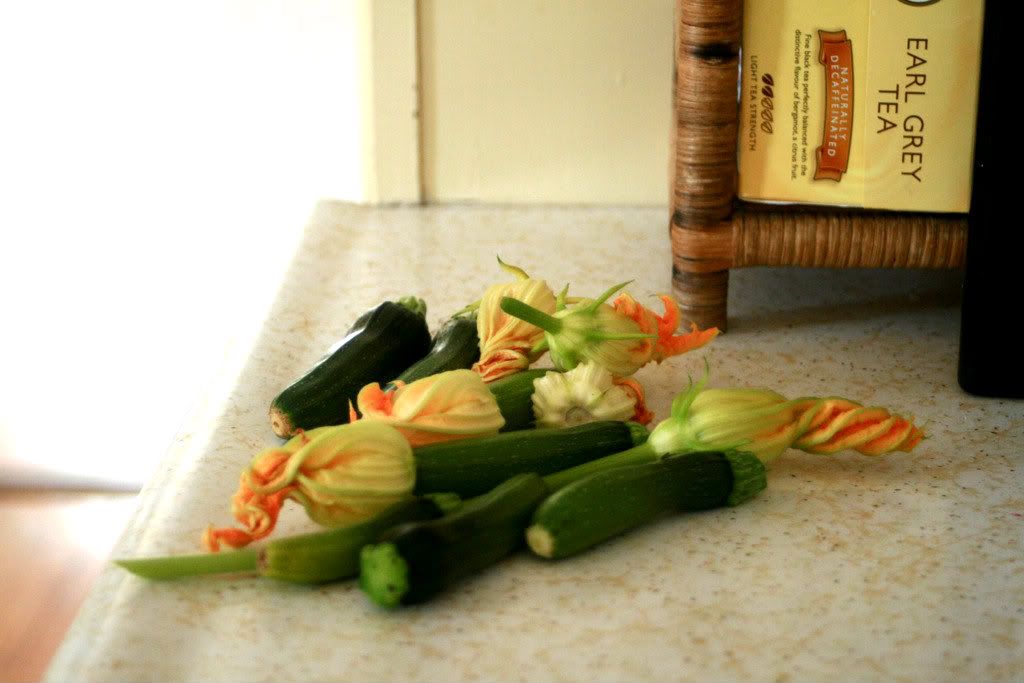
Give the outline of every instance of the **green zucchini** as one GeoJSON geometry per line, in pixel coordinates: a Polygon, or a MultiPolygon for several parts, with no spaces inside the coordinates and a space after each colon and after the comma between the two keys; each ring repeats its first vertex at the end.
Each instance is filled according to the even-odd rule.
{"type": "Polygon", "coordinates": [[[614,467],[579,479],[555,492],[538,507],[526,535],[528,544],[535,554],[548,558],[563,558],[573,555],[607,539],[671,512],[703,510],[742,502],[766,487],[765,467],[757,457],[748,453],[697,452],[667,456],[654,463],[614,467]]]}
{"type": "Polygon", "coordinates": [[[369,520],[352,526],[271,540],[261,551],[253,548],[205,554],[116,560],[116,564],[135,574],[148,579],[163,580],[208,574],[256,571],[263,576],[296,583],[322,583],[354,577],[358,572],[360,549],[390,527],[403,523],[436,518],[457,508],[461,502],[455,497],[439,497],[408,498],[395,504],[369,520]]]}
{"type": "Polygon", "coordinates": [[[389,381],[412,364],[425,356],[430,347],[430,336],[424,316],[425,306],[422,300],[409,297],[396,302],[386,301],[362,315],[343,338],[310,370],[282,391],[272,402],[269,413],[272,429],[279,437],[290,437],[297,430],[348,422],[349,401],[354,400],[360,389],[368,383],[389,381]]]}
{"type": "Polygon", "coordinates": [[[417,471],[415,492],[420,493],[451,492],[463,497],[469,497],[486,492],[514,475],[531,472],[543,475],[566,469],[611,454],[626,450],[644,441],[647,435],[646,429],[639,424],[614,421],[600,421],[567,428],[551,428],[501,433],[492,436],[457,440],[427,445],[414,449],[417,471]]]}
{"type": "Polygon", "coordinates": [[[442,517],[443,511],[438,504],[428,498],[413,498],[392,506],[380,514],[364,522],[353,526],[278,539],[268,544],[259,554],[258,565],[261,575],[280,580],[297,583],[324,583],[350,578],[357,575],[359,567],[359,552],[363,546],[374,541],[384,531],[399,524],[442,517]]]}
{"type": "Polygon", "coordinates": [[[410,383],[428,376],[451,370],[470,368],[479,358],[480,352],[475,315],[458,315],[449,319],[434,336],[430,350],[424,357],[403,371],[395,380],[410,383]]]}
{"type": "Polygon", "coordinates": [[[488,387],[496,399],[501,413],[505,420],[505,424],[502,428],[501,432],[514,431],[533,428],[535,424],[535,417],[533,405],[534,381],[552,370],[548,369],[537,369],[521,371],[490,383],[488,387]]]}
{"type": "Polygon", "coordinates": [[[510,479],[486,494],[467,502],[457,511],[440,519],[402,525],[385,532],[376,544],[366,546],[361,550],[360,587],[376,603],[385,607],[422,602],[464,577],[479,571],[497,562],[523,544],[523,532],[533,511],[549,492],[539,475],[521,474],[510,479]]]}

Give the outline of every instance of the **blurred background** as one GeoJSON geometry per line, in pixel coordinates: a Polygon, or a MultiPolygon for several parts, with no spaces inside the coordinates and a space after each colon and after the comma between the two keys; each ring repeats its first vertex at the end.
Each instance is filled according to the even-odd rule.
{"type": "Polygon", "coordinates": [[[238,340],[258,329],[314,205],[323,198],[363,203],[516,203],[667,206],[672,65],[673,0],[182,0],[177,3],[39,0],[0,4],[0,305],[4,323],[0,346],[0,524],[0,592],[18,596],[0,624],[0,680],[37,680],[133,509],[134,494],[166,450],[184,416],[232,355],[246,352],[238,340]]]}

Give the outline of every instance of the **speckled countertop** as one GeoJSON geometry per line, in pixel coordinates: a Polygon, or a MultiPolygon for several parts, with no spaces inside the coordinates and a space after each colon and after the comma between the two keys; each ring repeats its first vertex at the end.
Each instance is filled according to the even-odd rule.
{"type": "MultiPolygon", "coordinates": [[[[757,270],[733,272],[730,295],[731,329],[708,349],[713,385],[763,385],[789,395],[833,394],[914,414],[930,437],[912,453],[873,459],[854,454],[825,458],[789,451],[770,467],[768,491],[745,506],[669,518],[561,563],[549,563],[523,553],[424,606],[387,613],[371,605],[352,583],[307,589],[239,575],[150,584],[112,567],[102,575],[48,671],[47,680],[603,681],[608,680],[908,681],[1019,680],[1024,676],[1024,402],[978,399],[961,393],[956,383],[959,283],[957,273],[757,270]]],[[[196,408],[140,498],[140,507],[114,554],[119,557],[194,552],[207,522],[226,523],[238,473],[255,451],[275,442],[265,411],[276,392],[318,358],[360,312],[389,297],[418,292],[428,300],[432,326],[503,277],[494,266],[495,253],[560,287],[570,281],[576,292],[597,293],[610,283],[637,278],[630,291],[642,296],[670,290],[670,254],[663,210],[451,207],[376,209],[328,203],[319,206],[294,259],[282,257],[281,288],[259,333],[238,343],[240,350],[196,408]]],[[[655,412],[664,417],[672,395],[703,367],[703,351],[640,371],[655,412]]],[[[311,528],[294,506],[283,518],[280,534],[311,528]]]]}

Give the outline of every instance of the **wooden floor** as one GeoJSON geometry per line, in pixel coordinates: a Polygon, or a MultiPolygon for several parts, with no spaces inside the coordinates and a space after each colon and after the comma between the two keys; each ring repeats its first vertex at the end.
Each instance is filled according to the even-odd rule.
{"type": "Polygon", "coordinates": [[[109,554],[134,508],[135,494],[62,491],[24,491],[0,489],[0,591],[4,599],[0,621],[0,681],[15,683],[39,680],[91,586],[108,559],[109,554]]]}

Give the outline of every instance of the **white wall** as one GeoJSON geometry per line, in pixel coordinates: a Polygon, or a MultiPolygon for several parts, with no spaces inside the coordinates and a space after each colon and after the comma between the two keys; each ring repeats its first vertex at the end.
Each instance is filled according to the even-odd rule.
{"type": "MultiPolygon", "coordinates": [[[[289,257],[316,199],[409,201],[419,194],[414,0],[179,0],[175,2],[36,0],[0,4],[0,383],[0,485],[27,462],[99,478],[141,481],[175,432],[184,412],[223,362],[233,339],[258,320],[279,284],[265,276],[270,264],[289,257]]],[[[666,202],[672,0],[526,0],[421,0],[424,174],[430,200],[659,204],[666,202]]]]}
{"type": "Polygon", "coordinates": [[[172,2],[36,0],[0,4],[0,240],[0,480],[23,460],[101,477],[141,478],[170,441],[183,414],[222,361],[231,337],[268,302],[277,284],[260,275],[273,260],[287,257],[317,198],[362,199],[364,191],[356,28],[359,9],[356,0],[179,0],[172,2]]]}
{"type": "Polygon", "coordinates": [[[668,201],[674,0],[420,0],[423,174],[426,199],[434,201],[471,201],[666,205],[668,201]]]}

